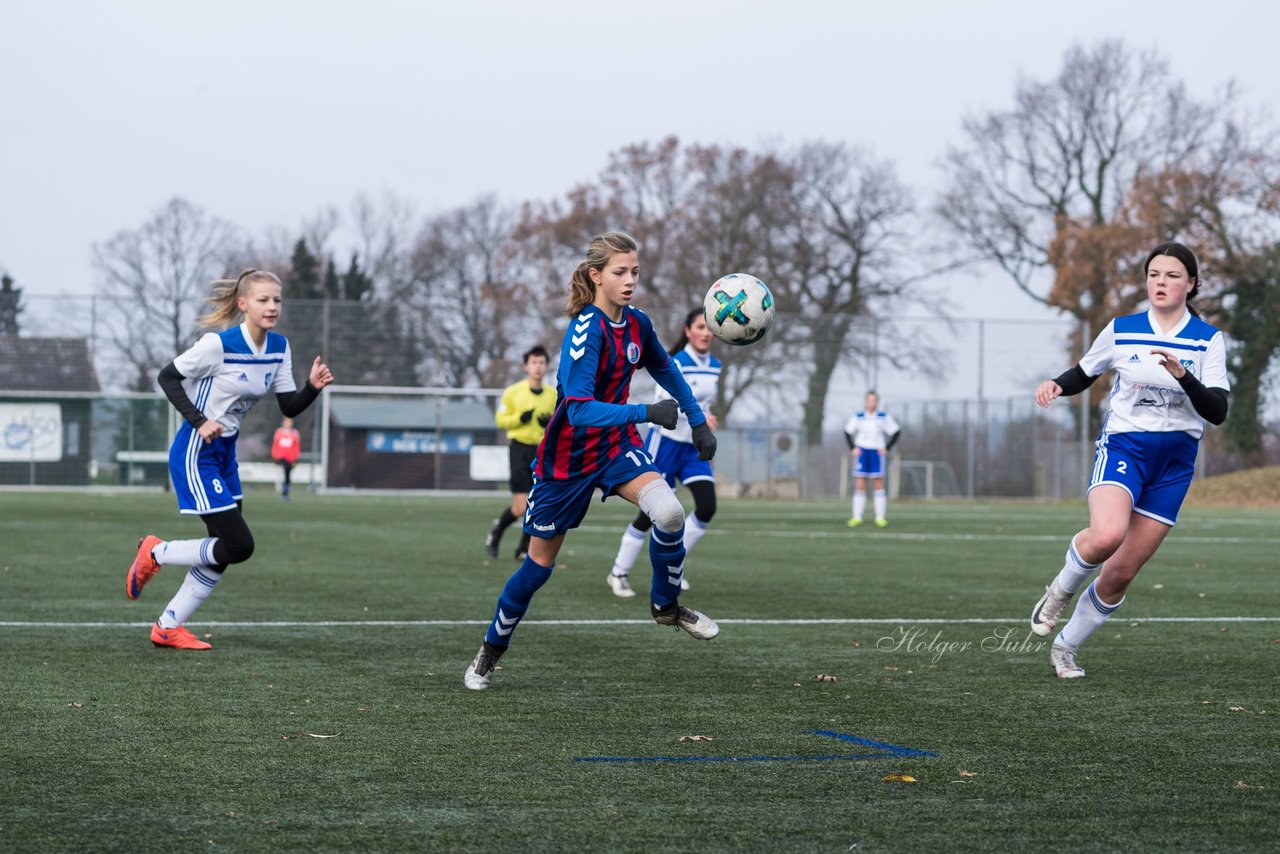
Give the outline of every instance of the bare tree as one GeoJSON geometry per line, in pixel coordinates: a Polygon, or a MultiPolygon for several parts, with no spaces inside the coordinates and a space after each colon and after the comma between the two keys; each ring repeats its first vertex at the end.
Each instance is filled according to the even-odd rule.
{"type": "Polygon", "coordinates": [[[120,231],[106,242],[92,246],[93,266],[101,278],[103,293],[110,298],[107,312],[113,321],[108,324],[110,342],[132,372],[131,388],[151,390],[157,370],[188,346],[210,282],[226,273],[228,260],[236,250],[237,232],[235,226],[180,198],[172,198],[138,229],[120,231]]]}
{"type": "Polygon", "coordinates": [[[494,197],[488,195],[466,206],[429,219],[417,240],[410,259],[411,282],[394,296],[412,313],[426,361],[421,373],[429,384],[463,387],[470,385],[493,386],[509,382],[513,364],[506,359],[513,350],[537,340],[537,327],[529,323],[531,290],[520,277],[511,240],[516,214],[500,205],[494,197]]]}
{"type": "Polygon", "coordinates": [[[967,244],[975,260],[997,263],[1029,297],[1088,321],[1096,328],[1109,310],[1108,297],[1115,283],[1113,265],[1100,260],[1089,269],[1078,266],[1072,279],[1071,296],[1047,284],[1043,273],[1061,265],[1071,247],[1093,242],[1092,230],[1114,224],[1135,183],[1144,176],[1166,171],[1192,158],[1219,134],[1235,94],[1229,87],[1211,104],[1192,99],[1181,82],[1173,78],[1165,61],[1152,52],[1135,54],[1120,41],[1108,40],[1089,47],[1076,46],[1067,51],[1061,73],[1048,83],[1021,78],[1016,87],[1013,109],[969,118],[963,124],[964,144],[949,149],[944,162],[949,183],[936,208],[940,216],[967,244]]]}

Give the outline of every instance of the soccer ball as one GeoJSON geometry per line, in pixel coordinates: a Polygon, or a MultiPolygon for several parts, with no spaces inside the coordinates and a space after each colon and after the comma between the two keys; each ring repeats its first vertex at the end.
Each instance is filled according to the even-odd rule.
{"type": "Polygon", "coordinates": [[[704,315],[709,328],[718,339],[728,344],[737,346],[751,344],[763,338],[774,317],[774,299],[768,287],[756,277],[743,273],[731,273],[720,278],[711,286],[704,300],[704,315]]]}

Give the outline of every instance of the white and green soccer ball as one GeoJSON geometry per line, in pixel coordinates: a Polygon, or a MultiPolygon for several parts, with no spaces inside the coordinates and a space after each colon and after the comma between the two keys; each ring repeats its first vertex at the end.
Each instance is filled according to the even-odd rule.
{"type": "Polygon", "coordinates": [[[738,346],[754,343],[764,337],[774,317],[775,312],[774,299],[767,285],[756,277],[743,273],[731,273],[720,278],[711,286],[704,300],[704,314],[709,328],[718,339],[728,344],[738,346]]]}

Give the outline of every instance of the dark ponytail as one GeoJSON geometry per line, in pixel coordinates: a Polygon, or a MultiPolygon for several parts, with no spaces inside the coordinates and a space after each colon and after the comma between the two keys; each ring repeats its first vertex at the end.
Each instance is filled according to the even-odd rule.
{"type": "Polygon", "coordinates": [[[704,308],[700,307],[688,312],[683,322],[679,333],[674,344],[668,350],[669,355],[674,355],[684,349],[688,342],[687,330],[697,318],[704,315],[704,308]]]}

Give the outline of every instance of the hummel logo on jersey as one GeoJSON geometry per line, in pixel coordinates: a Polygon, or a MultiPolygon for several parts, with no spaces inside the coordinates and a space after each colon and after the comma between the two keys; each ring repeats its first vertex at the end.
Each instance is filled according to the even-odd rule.
{"type": "Polygon", "coordinates": [[[1132,363],[1141,361],[1139,355],[1135,353],[1129,358],[1128,362],[1132,363]]]}
{"type": "Polygon", "coordinates": [[[243,382],[248,382],[249,380],[247,374],[243,372],[241,372],[238,377],[238,381],[243,382]]]}

